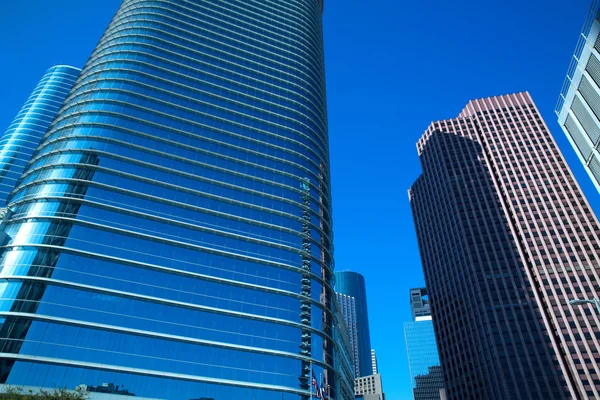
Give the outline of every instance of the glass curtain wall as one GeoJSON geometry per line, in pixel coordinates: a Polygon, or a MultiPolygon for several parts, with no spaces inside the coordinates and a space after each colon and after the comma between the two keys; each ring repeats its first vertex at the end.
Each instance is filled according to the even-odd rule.
{"type": "Polygon", "coordinates": [[[0,207],[5,207],[7,198],[12,191],[30,159],[57,113],[67,95],[73,86],[80,70],[71,66],[57,65],[48,69],[26,102],[0,139],[0,207]]]}
{"type": "Polygon", "coordinates": [[[354,298],[355,306],[355,317],[346,317],[347,321],[352,318],[355,320],[353,330],[350,326],[351,331],[356,337],[352,344],[358,348],[354,350],[358,356],[358,360],[355,359],[356,371],[356,377],[369,376],[373,374],[371,359],[371,347],[369,323],[365,279],[360,273],[349,271],[337,271],[335,274],[335,289],[337,293],[343,294],[354,298]]]}
{"type": "Polygon", "coordinates": [[[95,49],[9,201],[15,212],[5,230],[9,237],[0,260],[3,276],[0,286],[0,381],[9,385],[74,388],[83,384],[90,391],[166,399],[308,399],[311,368],[335,399],[352,399],[352,381],[349,351],[337,339],[345,325],[335,324],[333,309],[330,184],[321,14],[323,6],[316,0],[125,0],[95,49]]]}

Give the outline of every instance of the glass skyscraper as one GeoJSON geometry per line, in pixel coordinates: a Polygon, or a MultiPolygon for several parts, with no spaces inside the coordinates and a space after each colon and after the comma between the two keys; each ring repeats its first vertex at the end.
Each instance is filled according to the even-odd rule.
{"type": "Polygon", "coordinates": [[[440,391],[444,387],[443,378],[429,303],[425,297],[427,293],[426,288],[410,289],[410,298],[413,320],[404,323],[404,335],[411,382],[414,400],[440,400],[440,391]]]}
{"type": "Polygon", "coordinates": [[[352,350],[352,358],[354,370],[354,376],[355,378],[359,377],[359,363],[358,342],[357,325],[356,302],[354,297],[346,295],[340,293],[336,293],[337,300],[345,323],[348,329],[350,345],[352,350]]]}
{"type": "Polygon", "coordinates": [[[600,193],[600,1],[593,0],[578,41],[560,95],[556,109],[559,123],[576,152],[597,189],[600,193]]]}
{"type": "Polygon", "coordinates": [[[347,325],[349,329],[353,347],[355,370],[355,377],[368,376],[373,374],[371,358],[371,348],[369,324],[365,280],[361,274],[351,271],[337,271],[335,274],[335,287],[340,303],[348,305],[342,307],[347,325]],[[351,301],[345,297],[353,297],[351,301]]]}
{"type": "Polygon", "coordinates": [[[8,202],[15,211],[5,230],[9,238],[1,257],[0,381],[13,386],[74,388],[84,384],[93,391],[111,390],[146,398],[174,399],[309,399],[310,369],[321,379],[334,399],[351,399],[353,386],[349,350],[340,339],[345,328],[333,312],[330,184],[321,14],[323,5],[316,0],[125,0],[94,50],[8,202]]]}
{"type": "Polygon", "coordinates": [[[15,118],[0,139],[0,207],[5,207],[7,198],[12,191],[30,159],[57,113],[67,95],[71,89],[80,71],[78,68],[64,65],[56,65],[47,70],[15,118]]]}

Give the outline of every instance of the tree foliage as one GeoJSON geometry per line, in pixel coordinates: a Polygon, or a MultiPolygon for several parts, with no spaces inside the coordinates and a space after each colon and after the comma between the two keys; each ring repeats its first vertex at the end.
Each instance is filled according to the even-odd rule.
{"type": "Polygon", "coordinates": [[[89,400],[90,398],[87,392],[83,389],[77,387],[74,391],[70,391],[65,388],[55,388],[51,391],[40,389],[37,393],[30,390],[25,391],[21,388],[9,386],[5,388],[4,393],[0,393],[0,400],[89,400]]]}

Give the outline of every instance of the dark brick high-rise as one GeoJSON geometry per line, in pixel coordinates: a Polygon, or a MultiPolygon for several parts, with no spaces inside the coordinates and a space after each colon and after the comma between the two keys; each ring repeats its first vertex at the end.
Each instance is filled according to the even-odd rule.
{"type": "Polygon", "coordinates": [[[528,93],[519,93],[471,101],[457,118],[432,123],[417,144],[423,172],[411,188],[410,197],[432,312],[448,398],[455,400],[478,399],[577,399],[600,398],[600,320],[592,306],[574,308],[567,303],[574,298],[594,298],[600,296],[600,225],[528,93]]]}

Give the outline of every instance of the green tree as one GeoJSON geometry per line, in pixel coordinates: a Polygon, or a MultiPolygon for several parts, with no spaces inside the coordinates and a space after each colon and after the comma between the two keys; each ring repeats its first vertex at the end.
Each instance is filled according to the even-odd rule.
{"type": "Polygon", "coordinates": [[[6,386],[4,393],[0,393],[0,399],[3,400],[89,400],[89,394],[83,389],[78,387],[74,391],[70,391],[65,388],[55,388],[51,391],[40,389],[37,393],[30,390],[26,392],[21,388],[10,386],[6,386]]]}

